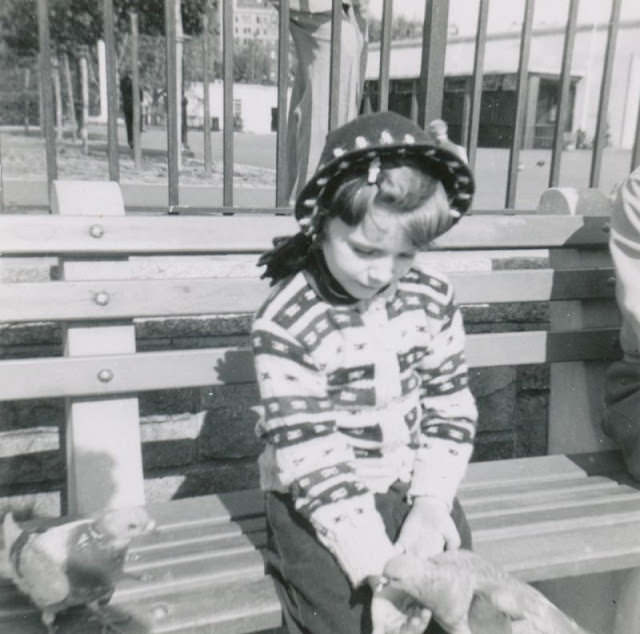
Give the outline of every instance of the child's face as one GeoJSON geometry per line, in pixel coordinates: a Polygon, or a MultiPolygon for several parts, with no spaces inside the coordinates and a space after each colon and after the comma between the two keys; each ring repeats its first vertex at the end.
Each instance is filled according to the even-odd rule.
{"type": "Polygon", "coordinates": [[[322,247],[327,265],[331,273],[347,292],[357,299],[368,299],[374,296],[385,287],[396,281],[406,273],[412,264],[417,250],[415,246],[411,243],[396,216],[382,206],[374,204],[359,225],[351,227],[338,218],[333,218],[328,222],[322,247]]]}

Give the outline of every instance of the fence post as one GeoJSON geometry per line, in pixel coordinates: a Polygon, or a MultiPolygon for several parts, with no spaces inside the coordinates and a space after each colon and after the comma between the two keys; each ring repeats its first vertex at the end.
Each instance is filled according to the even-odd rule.
{"type": "Polygon", "coordinates": [[[426,0],[423,35],[422,55],[418,94],[419,105],[418,112],[418,124],[424,128],[432,120],[441,117],[444,89],[444,74],[445,52],[448,34],[448,18],[449,0],[426,0]]]}
{"type": "Polygon", "coordinates": [[[206,174],[212,172],[212,154],[211,131],[211,116],[209,92],[210,87],[209,74],[210,43],[209,28],[209,15],[211,8],[207,0],[202,16],[202,25],[203,23],[202,36],[203,72],[203,131],[204,165],[206,174]]]}
{"type": "Polygon", "coordinates": [[[89,145],[88,140],[89,136],[88,129],[89,103],[88,55],[88,47],[82,46],[80,49],[80,55],[81,91],[82,114],[81,129],[81,137],[83,153],[88,155],[89,149],[89,145]]]}
{"type": "Polygon", "coordinates": [[[45,138],[48,189],[50,188],[53,180],[57,178],[57,160],[53,118],[52,67],[51,68],[49,23],[48,4],[47,0],[38,0],[39,61],[40,99],[40,111],[41,115],[40,126],[45,138]]]}
{"type": "MultiPolygon", "coordinates": [[[[67,463],[67,493],[65,513],[86,515],[104,508],[114,508],[144,504],[144,489],[138,404],[137,396],[118,396],[66,398],[66,426],[64,435],[67,463]]],[[[74,215],[95,216],[95,224],[88,223],[87,240],[100,240],[104,232],[100,220],[102,216],[124,216],[124,206],[119,185],[112,181],[88,182],[80,181],[54,181],[52,189],[52,211],[62,215],[74,215]],[[92,195],[86,194],[90,186],[92,195]]],[[[75,323],[66,327],[64,333],[64,356],[74,356],[123,354],[135,352],[135,330],[130,320],[119,324],[75,323]]],[[[64,258],[60,265],[60,276],[66,281],[112,279],[126,274],[129,266],[127,259],[114,259],[106,265],[100,260],[100,273],[95,272],[97,259],[64,258]]],[[[113,377],[108,366],[100,370],[97,379],[106,383],[113,377]]],[[[94,300],[98,303],[109,303],[108,294],[100,293],[98,280],[94,300]]]]}
{"type": "Polygon", "coordinates": [[[166,65],[167,87],[167,128],[168,168],[168,206],[170,214],[173,207],[179,205],[179,180],[180,158],[179,121],[179,102],[177,94],[178,86],[177,41],[176,8],[177,0],[165,0],[166,65]]]}
{"type": "Polygon", "coordinates": [[[117,63],[115,46],[114,23],[113,0],[103,0],[104,37],[106,57],[107,103],[107,125],[109,178],[113,181],[119,181],[120,176],[117,122],[118,114],[118,100],[116,75],[117,63]]]}
{"type": "Polygon", "coordinates": [[[130,18],[131,44],[132,96],[133,111],[132,116],[133,148],[135,169],[140,169],[142,162],[141,136],[140,131],[141,114],[140,91],[139,65],[138,60],[138,13],[132,9],[129,14],[130,18]]]}

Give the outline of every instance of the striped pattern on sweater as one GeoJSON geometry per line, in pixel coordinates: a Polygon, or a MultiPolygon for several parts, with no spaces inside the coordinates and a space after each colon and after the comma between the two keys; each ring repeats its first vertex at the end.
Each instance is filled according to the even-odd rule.
{"type": "Polygon", "coordinates": [[[280,283],[254,318],[252,337],[258,381],[265,413],[256,430],[266,444],[260,459],[261,485],[266,490],[288,491],[295,499],[297,509],[313,523],[322,542],[333,552],[354,583],[381,570],[392,549],[373,503],[373,493],[384,491],[396,480],[410,482],[410,495],[433,495],[451,504],[472,452],[477,414],[474,400],[468,388],[468,374],[464,354],[464,333],[461,315],[454,303],[451,285],[439,272],[413,267],[397,284],[372,300],[349,305],[331,305],[319,297],[302,272],[280,283]]]}

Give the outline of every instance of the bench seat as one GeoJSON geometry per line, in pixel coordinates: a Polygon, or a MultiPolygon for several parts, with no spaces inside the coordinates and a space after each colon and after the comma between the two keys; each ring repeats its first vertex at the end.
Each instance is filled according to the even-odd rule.
{"type": "MultiPolygon", "coordinates": [[[[185,388],[207,390],[194,407],[218,435],[185,445],[208,471],[217,473],[209,492],[255,486],[255,479],[228,484],[226,468],[253,465],[259,449],[254,437],[255,371],[247,340],[249,315],[259,307],[270,288],[255,269],[256,257],[270,247],[273,237],[292,233],[297,228],[292,217],[239,213],[234,216],[138,216],[125,214],[117,183],[90,184],[95,195],[86,197],[86,183],[56,181],[52,216],[0,216],[0,252],[3,258],[45,258],[58,268],[33,280],[0,285],[0,319],[15,325],[52,321],[60,330],[63,349],[48,356],[23,354],[0,361],[1,401],[65,398],[65,507],[70,515],[86,515],[102,508],[147,503],[160,529],[131,545],[127,577],[119,583],[110,608],[132,618],[122,629],[124,634],[170,632],[247,634],[280,627],[281,611],[260,552],[265,540],[261,493],[254,490],[158,502],[146,496],[142,452],[166,437],[142,438],[139,393],[185,388]],[[167,328],[147,347],[138,328],[155,320],[168,323],[187,317],[205,339],[196,346],[167,328]],[[237,426],[251,434],[251,441],[236,433],[237,426]],[[206,328],[217,319],[215,334],[206,328]]],[[[460,494],[473,530],[475,551],[526,581],[534,582],[574,618],[590,609],[589,617],[579,621],[598,633],[635,634],[640,630],[640,609],[636,609],[640,580],[640,493],[625,477],[622,463],[601,430],[603,369],[620,356],[614,270],[607,248],[608,216],[595,217],[517,214],[469,215],[436,243],[425,263],[448,271],[465,314],[478,316],[467,338],[466,356],[471,369],[520,368],[510,386],[531,392],[531,398],[504,409],[488,403],[479,427],[476,457],[482,459],[482,437],[492,442],[513,427],[521,441],[491,453],[492,457],[545,451],[552,455],[472,463],[460,494]],[[489,315],[514,312],[514,322],[485,323],[489,315]],[[540,309],[520,314],[520,305],[540,309]]],[[[0,585],[0,632],[43,632],[37,613],[8,581],[0,585]]],[[[82,609],[59,617],[60,632],[98,632],[82,609]]],[[[487,386],[492,400],[503,384],[499,380],[487,386]]],[[[164,450],[170,451],[174,437],[170,433],[164,450]]]]}
{"type": "MultiPolygon", "coordinates": [[[[560,455],[522,458],[471,464],[459,494],[473,530],[474,550],[520,578],[532,582],[628,568],[640,565],[640,491],[626,482],[622,463],[615,451],[604,454],[560,455]]],[[[276,628],[281,624],[280,607],[270,578],[266,576],[260,551],[266,538],[260,490],[188,498],[149,506],[159,530],[136,541],[130,548],[126,570],[131,575],[119,582],[110,606],[114,612],[132,617],[121,629],[128,634],[171,632],[186,634],[227,633],[241,634],[276,628]]],[[[42,632],[39,616],[27,600],[6,582],[0,589],[0,631],[32,633],[42,632]]],[[[96,624],[88,623],[86,612],[78,610],[59,616],[60,634],[100,631],[96,624]]]]}

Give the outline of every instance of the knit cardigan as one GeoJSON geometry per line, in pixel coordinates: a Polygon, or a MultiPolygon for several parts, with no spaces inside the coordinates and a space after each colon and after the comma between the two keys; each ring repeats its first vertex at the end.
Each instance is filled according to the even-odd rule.
{"type": "Polygon", "coordinates": [[[397,480],[409,483],[409,497],[433,496],[451,505],[471,455],[477,418],[476,405],[468,387],[468,373],[464,355],[464,333],[461,313],[454,303],[451,285],[442,274],[415,264],[399,282],[372,299],[341,306],[322,298],[306,271],[280,282],[255,316],[251,335],[259,388],[264,412],[256,431],[266,444],[259,460],[262,489],[289,493],[293,497],[297,511],[310,520],[320,541],[331,551],[355,587],[369,575],[379,575],[395,551],[374,504],[374,492],[384,492],[397,480]]]}

